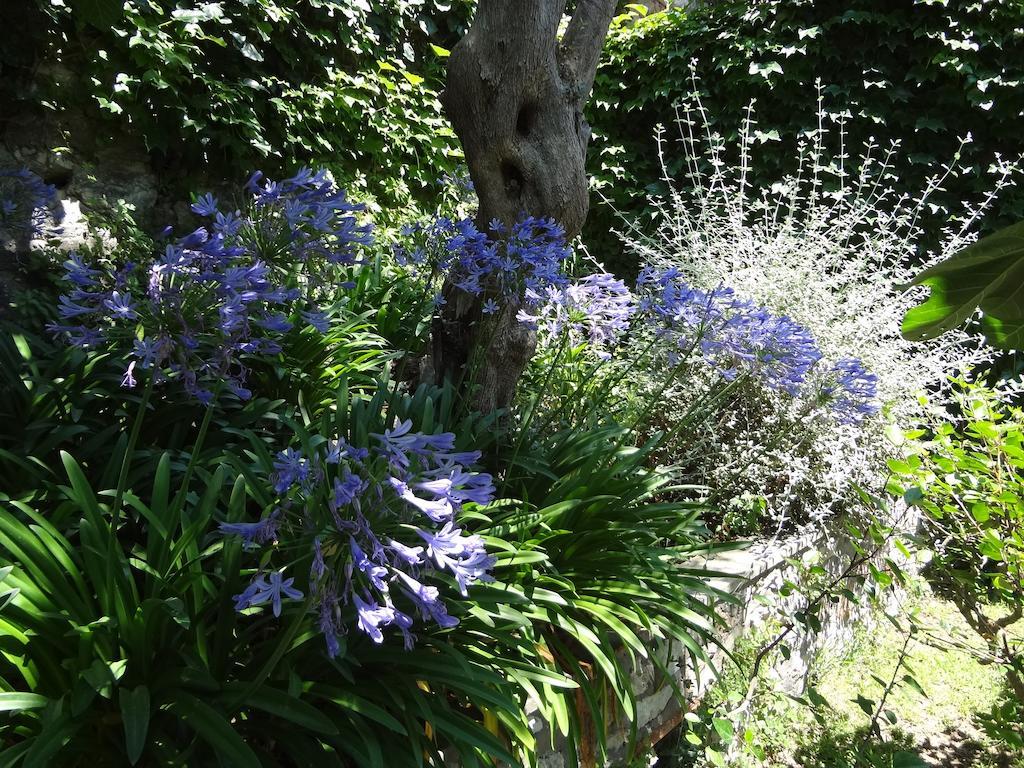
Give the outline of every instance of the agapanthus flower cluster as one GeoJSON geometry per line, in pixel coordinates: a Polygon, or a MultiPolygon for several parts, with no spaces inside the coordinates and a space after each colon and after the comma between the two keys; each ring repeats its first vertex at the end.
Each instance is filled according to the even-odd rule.
{"type": "Polygon", "coordinates": [[[115,266],[107,262],[88,263],[74,254],[64,264],[68,289],[59,301],[59,320],[50,329],[75,345],[86,347],[112,346],[127,356],[123,386],[134,387],[141,370],[151,371],[156,381],[178,379],[190,394],[208,403],[221,383],[244,400],[252,394],[246,386],[249,360],[258,355],[275,355],[281,351],[280,337],[298,326],[310,326],[325,333],[329,316],[316,302],[323,280],[317,279],[324,264],[352,264],[357,246],[367,242],[368,228],[356,224],[350,205],[324,174],[304,170],[286,182],[261,182],[262,176],[256,173],[246,186],[253,196],[245,211],[223,212],[210,194],[197,199],[192,209],[211,223],[169,243],[147,263],[115,266]]]}
{"type": "MultiPolygon", "coordinates": [[[[459,524],[459,515],[465,504],[487,505],[495,495],[491,475],[472,470],[480,455],[478,451],[458,452],[453,433],[429,435],[413,431],[410,419],[372,436],[369,447],[356,447],[342,439],[325,441],[305,452],[292,448],[281,451],[264,474],[276,497],[271,509],[259,522],[222,524],[224,534],[241,536],[250,547],[292,538],[309,548],[309,601],[331,658],[340,652],[340,638],[353,624],[375,643],[383,642],[385,629],[392,628],[402,634],[406,649],[413,646],[416,620],[448,628],[458,623],[442,596],[452,581],[463,598],[473,583],[492,580],[488,573],[494,562],[479,536],[466,534],[459,524]]],[[[261,571],[235,601],[238,611],[270,601],[277,616],[283,598],[300,599],[303,595],[284,574],[282,570],[261,571]]],[[[285,547],[281,553],[294,552],[294,547],[285,547]]]]}
{"type": "Polygon", "coordinates": [[[549,286],[543,295],[528,290],[526,309],[520,310],[518,317],[520,321],[537,330],[541,341],[546,343],[564,336],[575,346],[585,342],[602,360],[611,357],[610,351],[629,328],[631,319],[636,311],[636,301],[624,282],[605,272],[587,276],[564,287],[549,286]]]}
{"type": "MultiPolygon", "coordinates": [[[[371,226],[367,224],[360,224],[355,214],[364,210],[365,206],[349,202],[344,191],[336,187],[325,171],[303,168],[294,177],[278,182],[265,179],[261,172],[254,173],[247,182],[246,189],[253,196],[248,219],[242,223],[242,232],[247,227],[254,231],[244,236],[260,243],[264,251],[273,250],[284,263],[310,268],[324,264],[339,265],[353,265],[359,261],[359,247],[372,244],[371,226]]],[[[214,200],[207,200],[200,211],[195,205],[194,210],[215,220],[223,216],[216,208],[214,200]]]]}
{"type": "Polygon", "coordinates": [[[428,282],[449,277],[457,289],[485,298],[484,313],[495,313],[503,301],[521,302],[527,294],[544,295],[550,287],[559,288],[568,284],[563,265],[572,255],[564,231],[554,220],[523,216],[509,228],[497,220],[491,222],[487,232],[480,231],[472,220],[440,218],[428,224],[409,225],[402,230],[407,241],[395,248],[395,254],[399,264],[423,268],[428,282]]]}
{"type": "Polygon", "coordinates": [[[725,378],[731,380],[742,374],[753,374],[769,388],[797,395],[805,385],[812,370],[823,356],[810,331],[785,316],[776,315],[750,301],[739,297],[729,288],[721,287],[708,291],[694,288],[684,281],[678,271],[645,269],[637,280],[638,290],[642,293],[641,309],[651,320],[658,336],[670,342],[673,360],[692,351],[697,352],[725,378]]]}
{"type": "Polygon", "coordinates": [[[878,398],[878,377],[867,370],[862,361],[854,358],[845,358],[836,362],[827,373],[822,388],[823,399],[829,402],[833,411],[842,424],[859,424],[869,417],[878,413],[880,409],[878,398]]]}
{"type": "Polygon", "coordinates": [[[50,220],[52,207],[56,197],[56,187],[45,184],[41,178],[27,169],[0,169],[0,240],[13,239],[21,237],[36,238],[43,234],[50,220]]]}
{"type": "MultiPolygon", "coordinates": [[[[807,400],[795,401],[750,387],[703,433],[700,465],[692,482],[730,488],[734,499],[746,494],[763,502],[763,511],[742,511],[745,517],[774,520],[777,525],[820,520],[833,512],[860,506],[859,490],[877,483],[894,451],[883,430],[890,422],[905,430],[930,419],[950,403],[950,380],[989,362],[992,353],[965,327],[928,342],[910,342],[900,335],[901,318],[921,297],[903,287],[922,271],[968,246],[1002,194],[1020,181],[1021,159],[1013,155],[992,158],[987,192],[950,209],[943,230],[921,227],[922,216],[949,179],[965,171],[955,157],[938,167],[921,189],[902,195],[893,187],[908,159],[898,144],[870,141],[852,148],[843,136],[877,134],[825,108],[827,83],[809,93],[808,118],[820,129],[796,139],[788,165],[793,172],[779,179],[754,164],[759,131],[753,102],[744,120],[723,130],[722,116],[707,108],[697,83],[690,101],[680,105],[678,127],[658,134],[659,154],[663,159],[661,192],[644,202],[651,214],[643,226],[624,228],[625,249],[643,266],[680,269],[692,285],[707,290],[726,284],[759,305],[788,316],[810,330],[826,357],[816,368],[807,400]],[[866,372],[830,368],[833,361],[860,360],[866,372]],[[808,404],[833,411],[835,418],[806,418],[808,404]],[[722,140],[722,133],[736,136],[734,143],[722,140]]],[[[665,420],[688,413],[701,381],[684,381],[666,393],[665,420]]],[[[685,452],[692,436],[679,434],[665,450],[674,456],[685,452]]]]}

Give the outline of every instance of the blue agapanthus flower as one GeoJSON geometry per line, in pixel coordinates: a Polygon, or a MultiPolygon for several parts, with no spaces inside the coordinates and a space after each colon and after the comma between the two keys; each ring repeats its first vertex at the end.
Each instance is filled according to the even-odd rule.
{"type": "Polygon", "coordinates": [[[295,578],[284,578],[283,573],[279,571],[273,571],[268,575],[260,575],[250,583],[242,593],[234,596],[235,602],[235,609],[239,611],[265,603],[270,602],[274,616],[279,617],[282,611],[282,604],[285,599],[295,600],[302,599],[303,595],[300,591],[292,586],[295,578]]]}
{"type": "Polygon", "coordinates": [[[822,350],[809,330],[789,317],[775,314],[749,300],[742,299],[725,286],[708,291],[694,288],[685,281],[679,271],[644,269],[638,279],[639,310],[656,336],[668,344],[670,363],[696,356],[715,369],[727,380],[747,375],[767,387],[795,397],[816,397],[828,405],[836,418],[842,423],[855,424],[878,412],[877,377],[866,369],[862,361],[844,357],[827,368],[822,350]]]}
{"type": "Polygon", "coordinates": [[[57,194],[54,186],[46,184],[37,174],[24,169],[0,169],[0,242],[8,239],[33,238],[41,237],[55,219],[59,219],[60,213],[54,206],[57,194]]]}
{"type": "Polygon", "coordinates": [[[198,215],[206,217],[215,217],[219,211],[217,199],[211,194],[207,194],[197,197],[195,202],[191,206],[191,210],[198,215]]]}
{"type": "Polygon", "coordinates": [[[358,262],[359,248],[372,243],[371,227],[360,223],[354,214],[364,210],[365,206],[349,202],[344,191],[336,187],[325,170],[303,168],[294,176],[279,182],[266,180],[261,172],[254,173],[245,187],[254,196],[248,225],[256,230],[260,238],[284,250],[300,263],[312,264],[321,263],[351,265],[358,262]]]}
{"type": "Polygon", "coordinates": [[[750,301],[739,298],[730,288],[722,287],[707,291],[691,287],[676,270],[660,271],[645,269],[638,279],[638,291],[641,295],[640,309],[657,335],[669,344],[671,362],[696,353],[729,381],[741,375],[753,375],[767,387],[796,395],[801,391],[811,372],[822,358],[821,351],[809,330],[787,317],[776,315],[750,301]]]}
{"type": "Polygon", "coordinates": [[[157,382],[176,379],[199,401],[208,403],[222,386],[244,400],[252,395],[246,384],[250,360],[260,356],[273,356],[282,352],[281,338],[300,327],[326,333],[331,315],[318,304],[331,300],[361,248],[370,241],[370,226],[358,223],[355,215],[362,207],[350,204],[325,173],[304,169],[290,179],[274,183],[255,173],[247,185],[250,198],[240,211],[221,210],[219,200],[208,193],[195,199],[191,209],[209,222],[162,246],[148,263],[112,266],[86,263],[75,254],[64,263],[67,291],[59,298],[59,321],[49,328],[75,346],[119,348],[126,357],[125,386],[135,386],[139,372],[148,370],[157,382]]]}
{"type": "Polygon", "coordinates": [[[272,542],[277,540],[280,510],[275,510],[270,514],[256,522],[221,523],[219,527],[222,534],[238,535],[248,547],[272,542]]]}
{"type": "Polygon", "coordinates": [[[517,314],[520,321],[539,331],[542,341],[556,340],[566,335],[572,344],[577,345],[585,342],[602,358],[607,359],[615,345],[629,329],[631,320],[636,311],[636,301],[624,282],[607,273],[600,273],[587,276],[562,287],[549,286],[543,295],[531,291],[527,293],[528,306],[517,314]]]}
{"type": "Polygon", "coordinates": [[[845,358],[836,362],[826,375],[823,393],[840,422],[848,424],[858,424],[879,412],[880,408],[877,398],[878,377],[867,370],[862,361],[852,358],[845,358]]]}
{"type": "Polygon", "coordinates": [[[752,372],[769,387],[795,396],[801,391],[812,370],[822,358],[822,353],[809,330],[785,316],[775,315],[749,301],[733,299],[725,308],[723,321],[713,334],[701,340],[701,348],[706,358],[713,361],[728,380],[746,372],[752,372]]]}
{"type": "MultiPolygon", "coordinates": [[[[428,224],[407,225],[402,231],[405,241],[395,248],[395,258],[400,265],[417,268],[428,282],[440,284],[446,278],[460,291],[483,298],[483,313],[493,315],[506,303],[520,304],[530,296],[546,294],[549,289],[563,287],[569,282],[563,267],[573,252],[566,242],[564,230],[552,219],[522,216],[511,227],[493,220],[484,232],[470,219],[453,220],[441,217],[428,224]]],[[[436,303],[440,306],[444,300],[439,297],[436,303]]]]}
{"type": "MultiPolygon", "coordinates": [[[[282,541],[281,552],[293,552],[307,543],[310,549],[309,592],[329,656],[340,653],[342,636],[353,625],[376,643],[382,643],[389,629],[400,633],[407,648],[413,646],[416,620],[449,629],[459,621],[448,612],[453,590],[464,598],[472,584],[489,580],[494,562],[481,537],[466,533],[457,523],[465,505],[489,505],[496,491],[491,476],[471,468],[480,456],[478,451],[457,451],[455,434],[430,434],[414,431],[410,419],[370,436],[371,445],[358,448],[341,439],[323,441],[313,450],[285,449],[262,471],[274,495],[273,512],[258,522],[221,524],[222,533],[239,536],[249,545],[282,541]]],[[[261,571],[250,587],[235,599],[239,610],[261,604],[274,583],[261,571]]],[[[282,599],[290,596],[283,589],[278,591],[282,599]]]]}

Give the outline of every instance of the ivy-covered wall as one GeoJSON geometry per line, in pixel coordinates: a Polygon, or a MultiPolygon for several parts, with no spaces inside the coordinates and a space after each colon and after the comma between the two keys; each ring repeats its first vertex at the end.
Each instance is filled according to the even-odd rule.
{"type": "MultiPolygon", "coordinates": [[[[622,209],[635,213],[643,209],[643,194],[658,187],[660,174],[653,136],[659,122],[673,135],[674,106],[692,93],[691,61],[695,61],[701,92],[716,129],[728,140],[735,138],[750,101],[756,98],[757,142],[767,150],[755,154],[756,181],[776,180],[796,157],[796,137],[817,128],[815,80],[821,78],[828,112],[850,112],[848,146],[854,154],[870,135],[882,143],[899,138],[904,159],[895,182],[901,192],[918,193],[929,175],[954,158],[961,136],[972,136],[961,157],[971,171],[948,181],[945,192],[933,199],[943,204],[978,199],[992,186],[988,169],[996,152],[1009,156],[1024,153],[1024,3],[1019,0],[763,0],[757,2],[722,0],[689,11],[677,8],[639,18],[634,15],[617,18],[607,42],[589,114],[594,130],[591,164],[597,183],[622,209]]],[[[595,203],[585,234],[604,257],[616,260],[615,242],[605,234],[615,220],[608,207],[595,203]]],[[[997,207],[989,227],[1024,219],[1024,190],[1009,190],[997,207]]],[[[669,151],[670,172],[678,173],[682,154],[669,151]]]]}
{"type": "Polygon", "coordinates": [[[11,118],[36,111],[41,119],[61,123],[78,149],[87,153],[129,135],[139,138],[164,181],[194,187],[202,180],[232,178],[257,167],[272,173],[311,163],[331,166],[343,184],[390,207],[429,195],[438,177],[456,167],[459,145],[442,116],[438,96],[446,51],[461,35],[470,18],[472,2],[421,0],[250,0],[243,2],[184,0],[27,0],[0,4],[0,105],[0,131],[11,118]]]}

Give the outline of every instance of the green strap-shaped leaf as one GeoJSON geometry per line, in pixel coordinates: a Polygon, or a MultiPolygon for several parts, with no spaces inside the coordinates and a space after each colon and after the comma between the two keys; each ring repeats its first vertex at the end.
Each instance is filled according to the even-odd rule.
{"type": "Polygon", "coordinates": [[[150,698],[147,686],[141,685],[132,690],[121,688],[119,692],[119,701],[125,734],[125,744],[127,756],[131,765],[136,765],[144,750],[150,717],[150,698]]]}
{"type": "Polygon", "coordinates": [[[438,731],[455,740],[464,762],[471,753],[466,750],[467,746],[477,748],[485,755],[505,762],[510,765],[514,765],[518,762],[501,740],[493,735],[477,722],[451,708],[443,706],[432,706],[427,720],[438,731]]]}
{"type": "MultiPolygon", "coordinates": [[[[315,732],[336,736],[338,729],[328,717],[311,705],[287,693],[262,684],[247,694],[244,702],[245,706],[257,708],[315,732]]],[[[233,694],[246,690],[247,686],[242,682],[227,683],[224,688],[226,693],[233,694]]]]}
{"type": "Polygon", "coordinates": [[[43,707],[49,702],[49,698],[37,694],[21,692],[0,692],[0,711],[19,711],[23,710],[43,707]]]}
{"type": "Polygon", "coordinates": [[[173,712],[205,741],[223,760],[236,768],[261,768],[260,760],[221,713],[193,696],[182,691],[178,691],[170,707],[173,712]]]}
{"type": "Polygon", "coordinates": [[[322,684],[315,684],[311,690],[311,694],[328,700],[346,710],[356,713],[360,719],[372,720],[402,737],[406,737],[407,733],[403,725],[383,708],[349,690],[322,684]]]}
{"type": "Polygon", "coordinates": [[[81,726],[80,722],[76,724],[69,714],[65,713],[50,719],[31,741],[31,747],[26,753],[21,768],[48,768],[54,764],[53,759],[81,726]]]}
{"type": "Polygon", "coordinates": [[[982,326],[991,345],[1005,349],[1024,349],[1024,221],[998,232],[975,243],[946,260],[922,272],[911,284],[928,286],[931,290],[929,299],[905,313],[901,332],[909,340],[929,339],[962,325],[979,307],[982,311],[982,326]]]}

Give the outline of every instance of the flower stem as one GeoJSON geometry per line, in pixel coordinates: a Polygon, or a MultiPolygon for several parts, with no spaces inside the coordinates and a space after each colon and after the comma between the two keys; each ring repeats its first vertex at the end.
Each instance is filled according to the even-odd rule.
{"type": "Polygon", "coordinates": [[[145,413],[151,397],[153,386],[153,377],[150,377],[140,402],[123,458],[116,489],[114,502],[111,510],[112,520],[112,529],[116,531],[119,523],[121,508],[131,462],[141,429],[145,413]]]}
{"type": "Polygon", "coordinates": [[[197,461],[208,431],[221,387],[218,385],[210,402],[207,406],[191,453],[181,485],[172,505],[172,517],[179,512],[184,504],[197,461]]]}
{"type": "Polygon", "coordinates": [[[119,546],[118,531],[120,523],[121,511],[128,475],[140,433],[146,410],[152,395],[155,377],[150,375],[136,414],[122,460],[113,504],[111,508],[111,532],[107,562],[106,596],[109,600],[113,600],[116,553],[119,546]]]}
{"type": "Polygon", "coordinates": [[[568,345],[568,336],[564,335],[553,359],[546,372],[545,377],[532,402],[525,418],[517,428],[516,443],[509,466],[510,469],[514,467],[516,459],[528,436],[529,429],[542,399],[546,392],[555,370],[560,361],[562,355],[568,345]]]}

